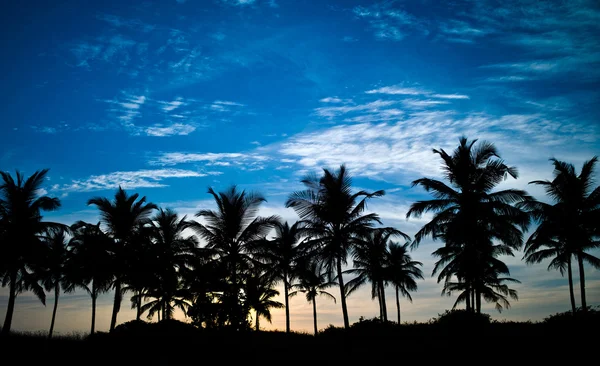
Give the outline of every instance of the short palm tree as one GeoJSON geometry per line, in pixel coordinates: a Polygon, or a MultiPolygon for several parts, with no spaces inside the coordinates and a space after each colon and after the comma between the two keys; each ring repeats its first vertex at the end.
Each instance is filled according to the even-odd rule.
{"type": "Polygon", "coordinates": [[[254,310],[256,315],[255,324],[256,331],[259,331],[260,327],[259,322],[261,315],[270,323],[272,322],[271,311],[272,308],[284,308],[283,304],[272,299],[280,294],[279,292],[273,288],[273,283],[269,275],[263,274],[255,274],[250,276],[246,279],[244,289],[247,307],[254,310]]]}
{"type": "Polygon", "coordinates": [[[293,285],[292,288],[296,290],[288,294],[291,298],[299,293],[305,293],[307,302],[312,302],[313,308],[313,313],[314,331],[315,337],[318,333],[317,316],[317,309],[316,298],[320,295],[326,296],[336,301],[335,297],[330,293],[324,290],[337,284],[333,281],[329,280],[328,274],[321,271],[320,265],[315,260],[310,260],[300,264],[297,268],[298,283],[293,285]]]}
{"type": "Polygon", "coordinates": [[[91,327],[90,333],[94,334],[95,330],[96,306],[98,295],[109,290],[113,282],[114,276],[110,269],[112,262],[111,256],[109,250],[113,245],[113,240],[101,230],[100,223],[94,224],[78,221],[71,226],[72,237],[69,242],[68,246],[69,250],[69,256],[66,273],[67,281],[71,284],[84,289],[91,296],[92,302],[91,327]]]}
{"type": "Polygon", "coordinates": [[[3,287],[9,285],[9,298],[2,333],[8,334],[11,328],[16,296],[23,291],[30,290],[45,304],[45,293],[43,288],[38,282],[34,272],[40,266],[42,259],[40,254],[44,252],[41,236],[49,230],[62,227],[62,225],[43,221],[41,211],[52,211],[60,207],[60,201],[56,198],[52,198],[44,195],[40,196],[40,191],[49,170],[45,169],[33,173],[27,180],[23,174],[17,171],[15,180],[9,173],[0,172],[0,228],[1,238],[0,275],[3,287]]]}
{"type": "Polygon", "coordinates": [[[370,281],[372,286],[371,295],[371,299],[378,298],[380,313],[380,319],[387,322],[387,309],[385,295],[385,286],[388,279],[388,242],[392,236],[400,236],[407,240],[409,236],[398,230],[391,228],[378,228],[369,231],[367,235],[357,240],[351,251],[354,268],[343,272],[345,273],[357,275],[346,284],[346,296],[348,296],[353,292],[366,283],[370,281]]]}
{"type": "MultiPolygon", "coordinates": [[[[550,159],[554,166],[554,179],[550,181],[533,181],[532,184],[541,185],[545,190],[548,196],[555,202],[554,209],[559,211],[560,222],[556,223],[560,229],[561,235],[567,250],[577,258],[579,270],[581,301],[582,311],[587,312],[585,285],[584,261],[596,268],[600,268],[600,259],[586,252],[600,246],[600,219],[600,186],[593,187],[595,166],[598,160],[596,156],[583,164],[580,174],[577,174],[573,165],[556,159],[550,159]]],[[[544,221],[543,213],[549,210],[537,210],[543,216],[536,217],[544,221]]],[[[538,204],[542,208],[545,204],[538,204]]]]}
{"type": "Polygon", "coordinates": [[[148,223],[152,211],[158,207],[155,204],[146,202],[146,197],[143,197],[138,200],[139,194],[128,195],[120,186],[114,197],[113,202],[103,197],[94,197],[88,201],[88,205],[94,205],[99,209],[103,223],[107,226],[109,234],[114,238],[114,244],[111,250],[113,253],[113,264],[112,268],[115,276],[113,287],[115,292],[110,327],[110,331],[114,330],[117,320],[117,315],[120,309],[123,293],[122,289],[128,269],[127,266],[128,260],[134,252],[132,237],[134,239],[136,230],[148,223]]]}
{"type": "Polygon", "coordinates": [[[377,214],[373,213],[364,214],[368,199],[385,195],[383,190],[370,193],[365,191],[352,192],[352,180],[346,168],[343,164],[336,173],[325,168],[322,177],[308,176],[301,181],[307,189],[292,193],[286,202],[286,207],[292,207],[303,221],[305,235],[311,238],[306,244],[311,246],[331,278],[337,277],[339,287],[344,324],[346,329],[350,327],[346,300],[342,266],[347,264],[347,257],[357,238],[365,235],[377,223],[381,223],[377,214]]]}
{"type": "Polygon", "coordinates": [[[448,252],[456,256],[457,260],[445,261],[453,264],[441,272],[446,274],[446,283],[453,276],[459,276],[466,287],[466,300],[467,310],[480,311],[482,288],[476,286],[484,275],[481,269],[486,267],[482,261],[494,258],[486,254],[493,253],[497,255],[513,255],[513,250],[521,248],[523,241],[523,233],[529,225],[529,215],[514,205],[533,200],[524,191],[513,189],[491,192],[495,187],[508,176],[518,177],[516,168],[507,166],[500,158],[497,150],[494,145],[488,142],[482,142],[475,146],[476,140],[469,142],[466,137],[462,137],[457,149],[450,155],[442,149],[432,151],[440,156],[443,161],[444,176],[452,186],[438,180],[423,177],[412,182],[413,186],[420,186],[433,195],[435,199],[413,203],[406,217],[418,217],[427,212],[435,212],[434,218],[416,233],[412,246],[414,249],[425,237],[430,236],[435,240],[443,239],[448,252]],[[494,241],[502,244],[501,250],[492,251],[488,249],[494,241]]]}
{"type": "Polygon", "coordinates": [[[301,228],[297,222],[290,226],[287,222],[282,223],[278,222],[275,226],[275,232],[273,240],[266,240],[261,242],[254,252],[254,256],[267,264],[267,269],[269,274],[275,282],[282,281],[284,286],[284,294],[286,321],[286,332],[290,333],[289,295],[289,291],[295,274],[294,268],[296,261],[300,255],[300,252],[298,244],[301,238],[301,228]]]}
{"type": "Polygon", "coordinates": [[[235,329],[239,328],[241,323],[246,317],[240,299],[240,292],[242,288],[240,279],[242,271],[248,271],[253,259],[249,252],[256,242],[265,238],[279,220],[278,216],[263,217],[257,216],[258,209],[262,203],[266,201],[262,195],[238,190],[235,185],[223,192],[216,193],[211,187],[207,192],[214,197],[217,208],[216,210],[201,210],[195,215],[205,221],[205,224],[193,222],[191,226],[202,239],[206,241],[206,248],[214,250],[218,258],[227,268],[229,288],[223,296],[224,305],[229,309],[230,323],[235,329]]]}
{"type": "Polygon", "coordinates": [[[44,239],[47,246],[45,259],[41,275],[41,281],[46,291],[54,291],[54,304],[48,337],[51,338],[53,334],[59,298],[61,291],[61,287],[66,292],[71,292],[75,290],[75,284],[69,281],[69,276],[67,272],[68,266],[69,252],[67,248],[68,243],[66,230],[62,229],[51,230],[44,239]]]}
{"type": "Polygon", "coordinates": [[[408,249],[410,244],[408,243],[401,245],[397,243],[390,242],[388,249],[387,266],[386,278],[394,285],[395,291],[397,310],[398,324],[401,324],[400,302],[399,297],[400,294],[412,302],[410,291],[417,291],[417,286],[416,279],[423,279],[423,274],[421,269],[422,263],[417,261],[413,261],[408,249]]]}

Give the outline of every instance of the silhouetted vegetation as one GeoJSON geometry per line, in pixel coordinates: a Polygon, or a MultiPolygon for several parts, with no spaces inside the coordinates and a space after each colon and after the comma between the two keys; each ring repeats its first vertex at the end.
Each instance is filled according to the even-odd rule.
{"type": "MultiPolygon", "coordinates": [[[[73,341],[83,350],[110,344],[115,353],[143,337],[145,349],[169,349],[165,344],[182,347],[201,340],[207,350],[229,336],[227,343],[242,350],[239,356],[270,340],[277,352],[291,352],[293,338],[295,350],[303,344],[326,348],[329,342],[351,339],[373,342],[368,337],[406,342],[412,346],[430,337],[443,337],[457,334],[482,336],[514,336],[510,332],[519,329],[526,335],[547,338],[543,332],[577,326],[586,329],[599,324],[599,310],[586,307],[584,263],[600,269],[600,260],[587,252],[600,246],[600,187],[593,187],[592,178],[596,157],[585,163],[579,176],[572,165],[553,159],[555,180],[531,182],[544,186],[554,205],[536,201],[524,191],[515,189],[493,191],[504,178],[518,176],[516,168],[506,165],[492,143],[462,140],[452,155],[442,150],[433,150],[442,160],[446,182],[423,177],[412,182],[432,194],[433,199],[413,203],[406,217],[418,217],[427,212],[434,213],[433,219],[422,227],[411,242],[409,235],[391,227],[384,227],[377,213],[366,213],[367,201],[384,195],[384,191],[353,191],[349,172],[343,164],[336,172],[324,168],[322,175],[301,179],[306,189],[292,193],[285,204],[298,214],[299,221],[290,225],[276,216],[258,217],[259,206],[267,200],[261,195],[231,187],[220,193],[208,188],[217,209],[197,211],[198,222],[167,208],[161,208],[119,187],[112,200],[98,196],[87,201],[98,209],[102,220],[97,225],[79,221],[70,226],[44,221],[41,212],[60,208],[60,200],[39,194],[48,170],[40,170],[27,179],[18,171],[15,178],[2,171],[0,190],[0,274],[3,286],[9,286],[8,308],[2,331],[3,345],[29,341],[66,347],[73,341]],[[540,223],[525,244],[525,261],[529,264],[551,259],[549,266],[569,275],[572,312],[548,316],[543,323],[492,322],[481,310],[481,300],[494,304],[499,311],[509,308],[517,293],[507,285],[514,281],[507,265],[498,258],[523,248],[523,237],[532,220],[540,223]],[[39,340],[36,336],[10,335],[16,295],[30,290],[45,304],[45,291],[55,292],[49,337],[53,334],[61,292],[70,292],[80,288],[91,294],[91,335],[83,340],[39,340]],[[442,295],[457,295],[454,307],[425,324],[401,324],[400,296],[413,300],[411,293],[417,291],[417,280],[423,278],[420,262],[413,261],[410,254],[427,236],[444,244],[431,254],[438,259],[432,272],[443,285],[442,295]],[[313,308],[315,336],[243,331],[260,328],[261,317],[271,322],[271,309],[286,307],[286,333],[291,333],[289,298],[303,292],[313,308]],[[347,306],[348,296],[365,284],[371,284],[371,298],[379,300],[379,317],[350,325],[347,306]],[[321,295],[337,300],[327,290],[337,284],[345,328],[328,327],[319,333],[317,319],[317,298],[321,295]],[[109,333],[94,334],[97,296],[110,290],[115,292],[109,333]],[[117,316],[125,293],[131,294],[131,307],[136,310],[136,320],[117,325],[117,316]],[[396,291],[397,323],[388,321],[385,291],[389,285],[396,291]],[[571,259],[577,258],[582,306],[577,309],[573,293],[571,259]],[[285,305],[274,300],[276,283],[283,283],[285,305]],[[178,308],[191,323],[183,323],[172,318],[178,308]],[[141,320],[144,314],[150,320],[157,316],[156,324],[141,320]],[[407,241],[402,245],[393,241],[394,237],[407,241]],[[453,309],[465,302],[465,310],[453,309]],[[342,274],[352,277],[345,282],[342,274]]],[[[150,354],[133,358],[142,362],[150,354]]]]}

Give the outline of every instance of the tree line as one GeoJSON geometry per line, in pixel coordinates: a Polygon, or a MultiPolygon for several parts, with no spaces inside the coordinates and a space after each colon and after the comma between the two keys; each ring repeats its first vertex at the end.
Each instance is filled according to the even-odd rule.
{"type": "Polygon", "coordinates": [[[148,319],[169,320],[178,308],[197,326],[212,329],[226,327],[239,330],[260,327],[259,318],[271,321],[271,308],[285,308],[286,332],[290,332],[289,298],[302,293],[312,305],[315,335],[318,331],[317,316],[317,298],[322,295],[341,303],[344,326],[349,327],[347,297],[364,284],[371,284],[371,297],[378,300],[380,319],[388,322],[385,289],[391,285],[395,291],[398,325],[401,321],[400,296],[412,301],[411,292],[417,291],[417,280],[422,279],[421,263],[413,260],[410,254],[426,237],[442,243],[432,254],[437,260],[432,273],[443,284],[442,295],[456,295],[455,307],[464,302],[467,312],[480,313],[482,300],[494,304],[499,311],[510,306],[509,300],[518,300],[517,292],[508,285],[518,283],[500,257],[524,249],[526,264],[549,260],[549,268],[567,274],[572,312],[576,311],[572,274],[572,259],[576,261],[579,273],[582,312],[586,311],[584,263],[600,269],[600,260],[588,252],[600,246],[600,187],[594,187],[594,172],[597,156],[586,162],[578,174],[572,164],[553,159],[553,180],[529,182],[543,187],[551,203],[540,202],[520,189],[494,190],[504,179],[518,177],[517,168],[505,165],[494,144],[462,137],[455,151],[433,150],[441,159],[444,180],[422,178],[411,182],[429,193],[433,198],[413,203],[405,217],[410,218],[433,212],[433,218],[412,237],[395,228],[385,227],[377,214],[367,212],[367,202],[385,194],[383,190],[371,192],[353,190],[351,177],[343,164],[338,170],[323,169],[322,176],[310,175],[301,180],[304,189],[291,193],[284,206],[294,209],[299,218],[295,223],[283,222],[278,216],[258,217],[259,207],[266,201],[262,194],[241,190],[233,186],[221,192],[208,188],[217,208],[199,210],[194,221],[168,208],[160,208],[137,194],[129,194],[120,186],[113,198],[93,197],[87,203],[99,210],[100,223],[78,221],[69,226],[44,220],[42,213],[60,208],[60,199],[39,194],[49,170],[37,171],[27,178],[17,171],[15,176],[1,171],[0,202],[0,275],[3,287],[9,287],[8,304],[2,334],[10,333],[16,296],[24,291],[32,291],[45,306],[46,291],[54,291],[54,302],[49,337],[53,332],[60,294],[82,289],[90,295],[92,310],[90,333],[95,333],[96,302],[99,295],[112,290],[114,294],[110,331],[115,328],[123,297],[128,293],[138,321],[145,314],[148,319]],[[279,293],[274,287],[282,283],[284,304],[274,300],[279,293]],[[525,233],[533,225],[532,234],[525,240],[525,233]],[[337,286],[337,300],[329,288],[337,286]]]}

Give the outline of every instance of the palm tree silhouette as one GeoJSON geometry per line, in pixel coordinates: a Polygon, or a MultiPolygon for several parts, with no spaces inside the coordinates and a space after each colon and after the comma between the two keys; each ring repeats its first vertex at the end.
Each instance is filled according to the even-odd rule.
{"type": "Polygon", "coordinates": [[[544,203],[536,203],[535,217],[542,220],[549,220],[556,226],[555,230],[561,233],[555,236],[566,244],[568,258],[564,258],[570,262],[570,254],[575,255],[579,265],[581,302],[583,312],[587,311],[585,284],[584,261],[598,269],[600,268],[600,259],[586,252],[591,249],[596,248],[600,245],[598,241],[593,239],[600,235],[598,222],[600,217],[600,186],[593,188],[593,175],[598,158],[595,156],[583,164],[580,174],[577,174],[573,165],[553,158],[551,160],[554,166],[554,179],[550,181],[534,180],[530,183],[543,186],[548,196],[555,201],[553,212],[560,217],[558,222],[545,214],[549,211],[544,203]]]}
{"type": "Polygon", "coordinates": [[[316,261],[307,259],[300,263],[297,268],[298,283],[292,286],[295,290],[288,295],[291,297],[295,296],[299,293],[305,293],[307,302],[312,302],[313,308],[313,315],[314,331],[315,337],[318,333],[316,296],[323,295],[329,297],[336,302],[335,296],[324,290],[337,284],[333,281],[329,280],[328,274],[321,272],[320,264],[316,261]]]}
{"type": "Polygon", "coordinates": [[[513,189],[491,192],[507,176],[518,177],[516,168],[507,166],[500,158],[496,148],[492,143],[482,142],[475,147],[476,139],[470,142],[463,136],[458,147],[451,156],[442,149],[432,151],[441,157],[444,163],[444,175],[451,185],[447,185],[442,181],[426,178],[416,179],[411,185],[422,187],[434,196],[432,200],[413,203],[406,217],[418,217],[427,212],[435,212],[434,218],[418,231],[412,244],[413,249],[427,236],[432,236],[433,240],[441,239],[445,241],[446,248],[436,252],[441,258],[438,265],[450,263],[442,272],[448,283],[453,276],[458,276],[460,281],[466,284],[466,309],[480,312],[481,305],[482,285],[481,280],[488,265],[486,261],[493,259],[498,255],[513,255],[513,250],[522,247],[522,236],[529,223],[529,215],[513,205],[533,200],[524,191],[513,189]],[[457,260],[448,260],[444,255],[444,250],[453,254],[457,260]],[[488,250],[494,240],[501,243],[494,251],[488,250]]]}
{"type": "Polygon", "coordinates": [[[132,240],[137,229],[149,223],[149,217],[152,211],[158,207],[152,203],[146,203],[146,197],[143,197],[138,200],[139,194],[134,194],[130,196],[120,186],[112,202],[106,198],[102,197],[94,197],[88,201],[88,205],[94,205],[100,210],[101,218],[114,240],[114,244],[112,248],[113,256],[113,264],[112,268],[115,276],[113,287],[115,292],[110,327],[110,331],[114,330],[117,320],[117,315],[120,309],[123,294],[122,287],[126,279],[128,259],[134,250],[132,240]]]}
{"type": "Polygon", "coordinates": [[[557,269],[563,277],[566,270],[568,276],[569,291],[572,313],[575,314],[576,310],[572,271],[572,265],[571,260],[574,253],[574,249],[568,246],[565,232],[563,232],[560,206],[546,204],[541,202],[537,202],[531,212],[533,216],[539,218],[541,222],[539,225],[528,239],[525,245],[524,258],[527,264],[539,263],[544,260],[550,259],[547,270],[557,269]]]}
{"type": "MultiPolygon", "coordinates": [[[[147,276],[145,288],[149,290],[146,295],[135,296],[137,304],[141,304],[141,298],[150,296],[162,300],[155,303],[164,307],[159,312],[163,319],[169,319],[175,307],[186,309],[189,305],[186,299],[190,296],[182,286],[181,279],[181,271],[189,266],[193,260],[197,242],[194,236],[183,237],[183,233],[190,225],[185,216],[180,219],[174,210],[160,208],[158,213],[153,217],[150,229],[153,243],[146,251],[151,254],[152,260],[146,265],[152,273],[147,276]]],[[[150,317],[155,312],[151,312],[150,317]]]]}
{"type": "Polygon", "coordinates": [[[401,324],[400,303],[399,295],[401,294],[412,302],[410,291],[417,291],[417,286],[416,279],[423,279],[423,275],[422,270],[418,267],[423,265],[417,261],[413,261],[409,253],[409,243],[402,245],[391,241],[388,248],[387,267],[387,272],[386,276],[395,288],[397,310],[398,324],[401,324]]]}
{"type": "Polygon", "coordinates": [[[210,187],[207,192],[212,195],[217,206],[217,210],[201,210],[195,215],[204,220],[206,224],[192,223],[191,226],[201,238],[206,241],[206,248],[213,249],[218,257],[227,267],[229,289],[225,291],[223,298],[224,304],[229,310],[230,323],[235,329],[239,329],[242,322],[245,318],[245,313],[240,300],[240,292],[242,288],[240,279],[241,271],[249,270],[249,265],[253,261],[250,252],[256,241],[263,240],[277,223],[279,219],[277,216],[263,217],[256,216],[260,205],[267,200],[260,194],[237,190],[236,186],[231,186],[227,191],[217,193],[210,187]]]}
{"type": "Polygon", "coordinates": [[[256,331],[259,331],[259,320],[262,315],[270,324],[272,321],[270,308],[282,308],[285,306],[277,301],[271,299],[280,293],[272,287],[273,283],[270,277],[266,274],[255,274],[247,278],[244,289],[247,305],[249,309],[253,309],[256,314],[255,327],[256,331]]]}
{"type": "Polygon", "coordinates": [[[54,290],[54,304],[48,337],[52,338],[55,323],[56,315],[61,288],[66,292],[73,292],[75,289],[75,284],[69,281],[67,273],[69,253],[67,247],[68,243],[67,238],[67,234],[65,229],[60,229],[56,230],[51,230],[44,239],[47,246],[43,268],[40,274],[42,284],[47,292],[54,290]]]}
{"type": "Polygon", "coordinates": [[[345,329],[350,327],[346,302],[342,265],[347,264],[347,257],[358,236],[364,235],[373,227],[374,223],[381,223],[376,213],[363,214],[368,199],[385,195],[382,190],[371,193],[364,191],[352,193],[351,185],[352,180],[343,164],[336,173],[324,168],[324,174],[319,178],[313,175],[305,177],[301,182],[305,185],[306,190],[293,192],[286,202],[286,207],[292,207],[303,221],[305,236],[312,238],[307,241],[307,245],[312,247],[332,279],[336,273],[339,287],[345,329]]]}
{"type": "Polygon", "coordinates": [[[69,249],[69,258],[67,262],[67,266],[66,275],[68,283],[84,289],[91,296],[92,302],[91,327],[90,334],[94,334],[95,330],[96,307],[96,303],[98,295],[109,290],[114,278],[111,268],[112,260],[109,251],[113,244],[113,240],[101,230],[100,223],[94,224],[78,221],[71,226],[71,231],[73,235],[68,245],[69,249]]]}
{"type": "Polygon", "coordinates": [[[0,187],[0,232],[2,236],[3,248],[0,260],[0,275],[2,279],[2,287],[9,286],[9,298],[2,333],[6,334],[10,333],[16,297],[22,291],[31,290],[45,306],[45,293],[32,270],[39,269],[42,260],[41,255],[44,251],[41,236],[49,230],[63,227],[59,224],[42,221],[41,212],[55,210],[60,207],[60,201],[56,198],[51,198],[44,195],[40,196],[40,191],[49,170],[45,169],[34,172],[27,180],[18,170],[16,174],[16,181],[9,173],[0,172],[2,181],[0,187]]]}
{"type": "Polygon", "coordinates": [[[378,228],[370,231],[365,237],[359,238],[351,250],[354,268],[343,273],[358,275],[346,284],[346,296],[348,296],[357,289],[367,282],[371,282],[372,286],[371,295],[372,299],[378,298],[380,313],[380,319],[387,322],[387,309],[385,295],[385,284],[388,280],[387,259],[388,261],[388,241],[393,236],[401,236],[405,239],[410,239],[407,235],[398,230],[391,228],[378,228]]]}
{"type": "Polygon", "coordinates": [[[255,256],[264,261],[267,265],[266,267],[269,274],[275,282],[282,281],[284,286],[284,293],[286,320],[286,332],[290,333],[289,295],[289,292],[295,273],[294,269],[295,263],[300,254],[298,243],[301,238],[301,229],[298,222],[294,223],[291,227],[287,222],[283,223],[279,222],[275,226],[275,234],[273,240],[266,240],[261,242],[254,252],[255,256]]]}

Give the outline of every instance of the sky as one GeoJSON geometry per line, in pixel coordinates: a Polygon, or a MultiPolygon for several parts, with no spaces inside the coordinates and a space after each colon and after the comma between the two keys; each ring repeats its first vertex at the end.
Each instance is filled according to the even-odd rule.
{"type": "MultiPolygon", "coordinates": [[[[301,188],[300,179],[308,173],[347,164],[357,189],[385,189],[387,194],[370,202],[368,209],[379,214],[384,224],[414,235],[429,217],[407,220],[405,216],[411,202],[429,197],[421,188],[411,188],[412,180],[422,177],[441,178],[440,162],[432,148],[455,149],[460,136],[494,142],[507,164],[518,167],[520,178],[506,180],[498,188],[523,188],[538,199],[547,201],[543,191],[527,182],[552,178],[551,157],[573,163],[579,170],[583,162],[600,153],[600,4],[593,0],[552,1],[474,0],[439,1],[166,0],[157,2],[104,1],[100,2],[56,1],[4,2],[0,14],[0,71],[0,170],[30,174],[41,168],[51,169],[42,193],[61,198],[62,208],[46,215],[46,219],[69,224],[77,220],[98,222],[98,212],[85,204],[93,196],[112,196],[119,185],[191,218],[200,209],[214,207],[206,188],[225,189],[231,184],[264,194],[268,200],[259,214],[276,214],[292,223],[298,216],[283,205],[289,193],[301,188]]],[[[520,251],[507,259],[520,299],[500,315],[489,304],[482,307],[496,319],[536,321],[570,307],[566,280],[557,271],[546,271],[547,263],[527,266],[520,251]]],[[[426,321],[451,308],[455,298],[440,296],[442,286],[430,275],[435,261],[430,253],[443,244],[426,240],[411,255],[423,263],[426,279],[420,282],[412,304],[401,299],[403,321],[426,321]]],[[[56,329],[60,334],[89,331],[92,300],[82,291],[60,297],[56,329]]],[[[44,332],[49,326],[54,295],[49,294],[46,308],[28,292],[18,296],[13,329],[44,332]]],[[[351,322],[378,315],[378,306],[367,286],[347,298],[351,322]]],[[[313,308],[300,296],[291,300],[291,329],[311,332],[313,308]]],[[[325,298],[318,298],[319,327],[343,324],[340,306],[325,298]]],[[[600,272],[586,266],[588,305],[600,305],[600,272]]],[[[108,330],[112,293],[100,296],[96,329],[108,330]]],[[[284,329],[284,311],[273,311],[273,324],[260,322],[266,329],[284,329]]],[[[127,296],[118,322],[134,319],[127,296]]],[[[4,318],[9,289],[0,289],[0,318],[4,318]]],[[[392,289],[387,289],[388,313],[396,315],[392,289]]]]}

